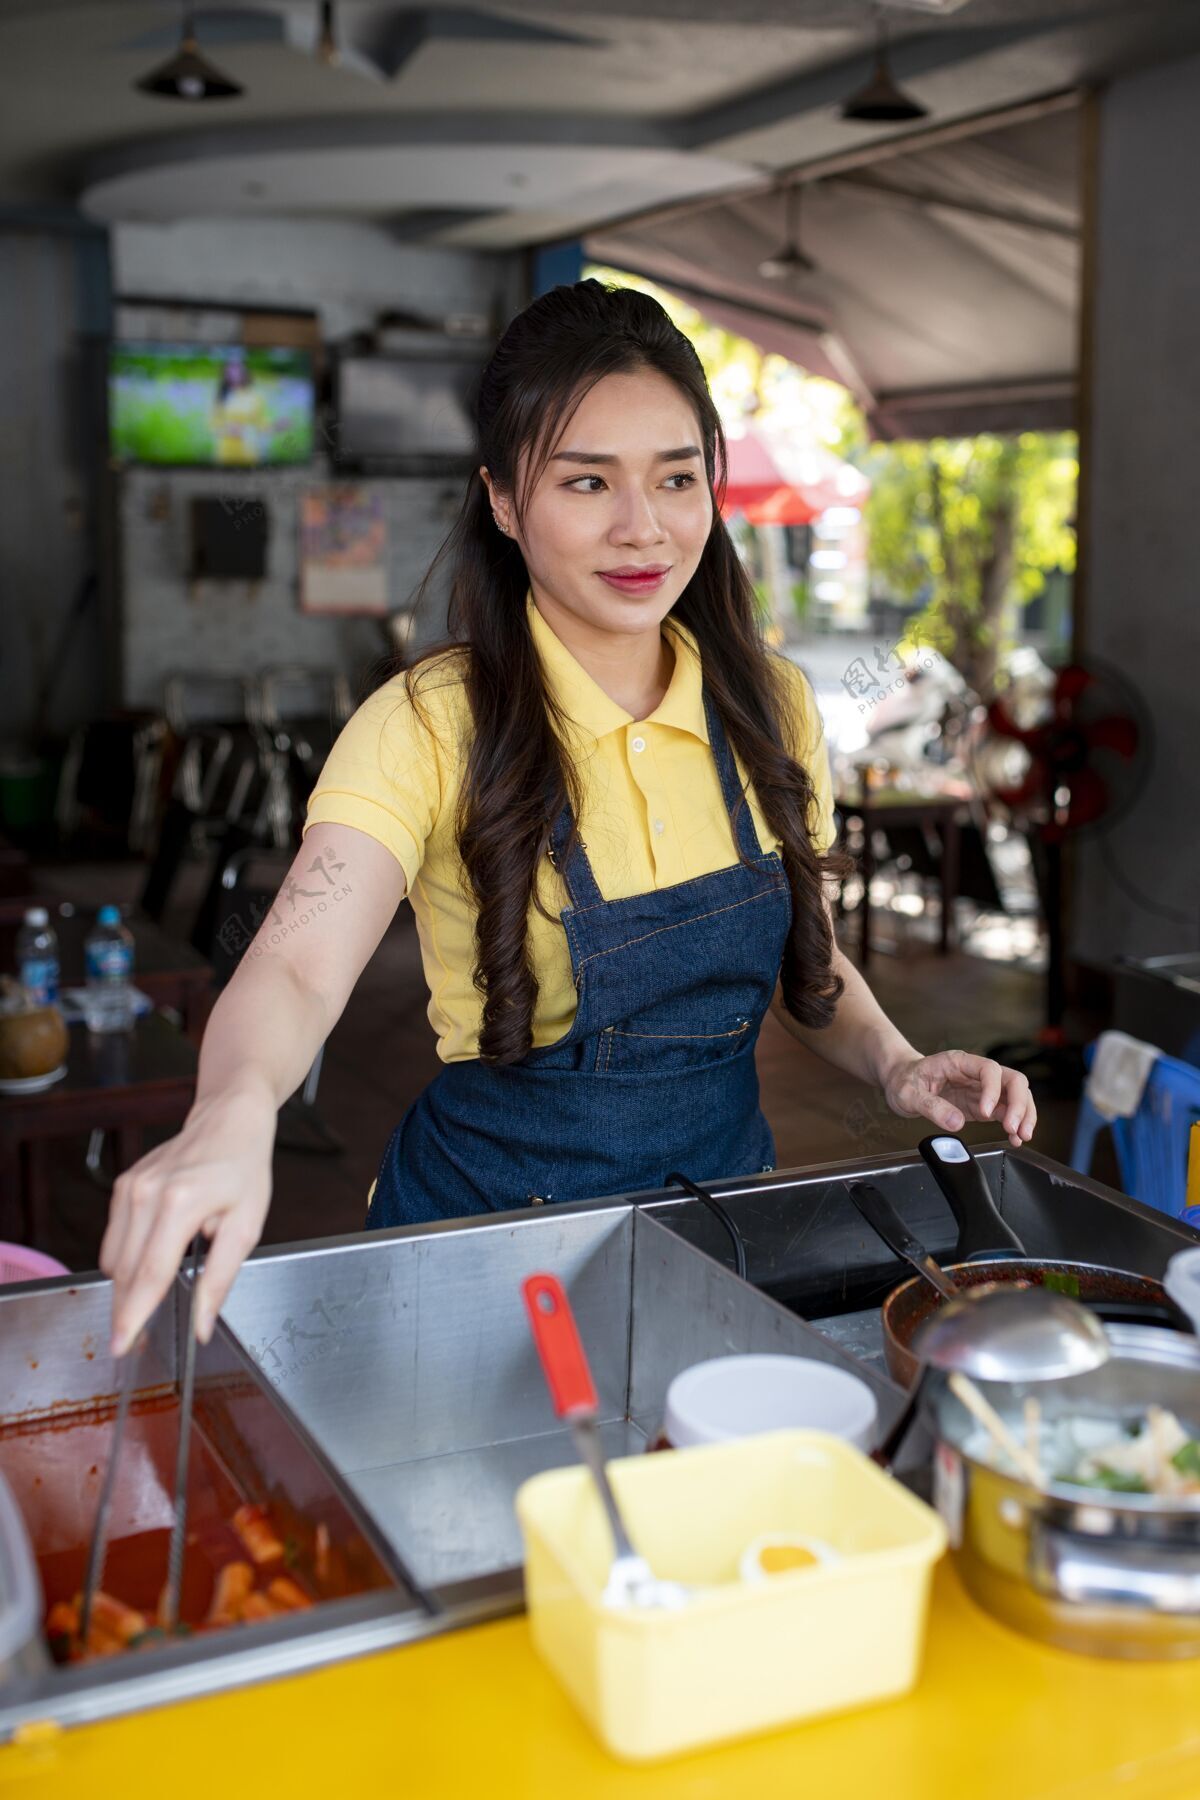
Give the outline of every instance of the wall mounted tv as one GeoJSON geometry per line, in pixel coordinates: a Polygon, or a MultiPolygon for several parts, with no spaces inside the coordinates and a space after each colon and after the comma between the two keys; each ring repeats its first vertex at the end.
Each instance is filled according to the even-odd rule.
{"type": "Polygon", "coordinates": [[[236,345],[123,342],[111,346],[109,358],[109,433],[111,454],[121,462],[184,466],[254,467],[303,463],[312,457],[314,433],[314,381],[311,355],[307,350],[236,345]]]}
{"type": "Polygon", "coordinates": [[[342,355],[337,363],[335,457],[342,467],[414,473],[467,466],[474,448],[473,397],[487,350],[483,345],[459,346],[442,342],[399,355],[342,355]]]}

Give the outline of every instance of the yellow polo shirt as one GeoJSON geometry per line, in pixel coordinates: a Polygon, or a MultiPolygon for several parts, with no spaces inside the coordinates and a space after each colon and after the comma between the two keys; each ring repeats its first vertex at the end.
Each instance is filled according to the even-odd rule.
{"type": "MultiPolygon", "coordinates": [[[[428,1012],[444,1062],[477,1057],[481,1001],[472,981],[474,909],[457,849],[454,825],[471,719],[457,655],[420,676],[420,712],[408,700],[402,674],[385,684],[358,709],[335,742],[309,802],[305,831],[325,822],[353,826],[381,842],[401,864],[414,911],[430,998],[428,1012]]],[[[530,624],[550,689],[574,727],[570,748],[579,763],[584,793],[580,830],[601,894],[617,900],[727,868],[737,859],[731,828],[708,738],[699,653],[691,633],[670,618],[664,622],[676,654],[672,679],[658,707],[645,719],[635,720],[591,679],[529,601],[530,624]]],[[[561,877],[544,857],[539,870],[540,896],[552,918],[529,910],[530,942],[540,990],[532,1029],[535,1048],[555,1043],[570,1028],[576,999],[566,934],[557,916],[570,902],[561,877]]],[[[810,771],[818,800],[811,833],[818,850],[827,849],[834,835],[831,783],[819,712],[804,674],[786,662],[793,703],[794,754],[810,771]]],[[[750,793],[752,815],[763,851],[781,848],[750,793]]]]}

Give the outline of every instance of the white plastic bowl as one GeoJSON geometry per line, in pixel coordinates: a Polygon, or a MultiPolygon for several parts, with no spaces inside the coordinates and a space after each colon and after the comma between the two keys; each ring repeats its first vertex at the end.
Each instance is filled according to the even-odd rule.
{"type": "Polygon", "coordinates": [[[808,1429],[828,1432],[861,1449],[869,1449],[875,1434],[877,1407],[873,1393],[862,1380],[832,1364],[794,1356],[761,1354],[726,1356],[695,1365],[676,1377],[667,1391],[664,1434],[676,1449],[789,1429],[808,1429]]]}

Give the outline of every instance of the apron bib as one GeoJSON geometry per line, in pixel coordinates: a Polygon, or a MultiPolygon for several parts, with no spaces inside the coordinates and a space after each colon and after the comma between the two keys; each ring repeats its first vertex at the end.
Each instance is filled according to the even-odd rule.
{"type": "Polygon", "coordinates": [[[779,854],[763,854],[718,712],[705,689],[704,702],[711,745],[736,843],[748,862],[630,898],[604,901],[582,843],[566,856],[573,815],[565,805],[551,832],[551,857],[562,874],[571,904],[562,911],[579,1003],[566,1036],[506,1068],[474,1059],[448,1064],[411,1106],[386,1147],[366,1223],[373,1229],[661,1187],[675,1168],[699,1182],[771,1169],[776,1158],[772,1136],[759,1104],[755,1049],[761,1022],[774,993],[791,921],[791,895],[779,854]]]}

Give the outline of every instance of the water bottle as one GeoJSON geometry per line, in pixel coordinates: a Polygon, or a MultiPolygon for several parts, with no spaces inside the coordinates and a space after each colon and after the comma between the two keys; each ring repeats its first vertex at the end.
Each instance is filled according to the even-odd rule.
{"type": "Polygon", "coordinates": [[[134,941],[131,933],[122,925],[119,909],[112,904],[100,907],[95,925],[85,938],[85,1018],[90,1032],[106,1033],[128,1029],[134,1021],[134,998],[132,984],[134,957],[134,941]]]}
{"type": "Polygon", "coordinates": [[[45,907],[34,907],[27,910],[16,940],[17,978],[39,1007],[56,1004],[59,997],[60,966],[58,942],[45,907]]]}

